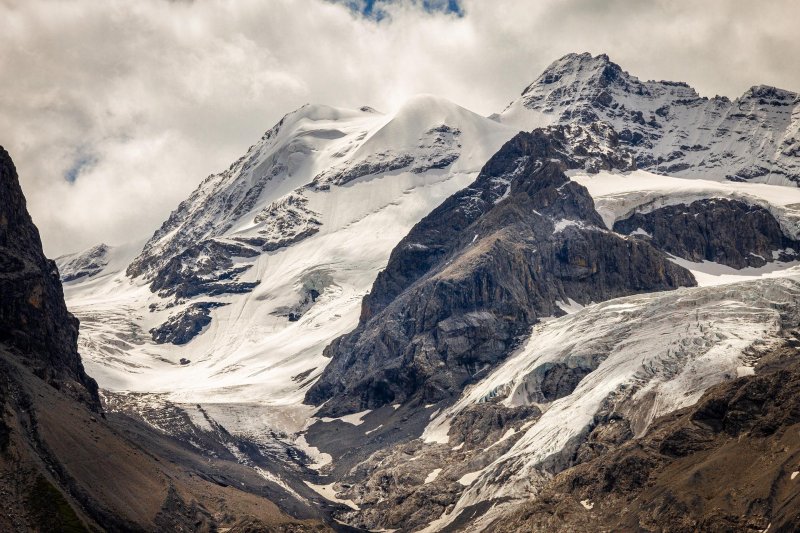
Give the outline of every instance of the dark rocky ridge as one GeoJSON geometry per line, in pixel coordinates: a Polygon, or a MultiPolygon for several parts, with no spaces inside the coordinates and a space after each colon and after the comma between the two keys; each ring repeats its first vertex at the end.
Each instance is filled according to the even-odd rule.
{"type": "Polygon", "coordinates": [[[196,336],[211,322],[210,311],[215,308],[227,305],[219,302],[197,302],[189,305],[177,313],[170,316],[166,322],[150,330],[151,335],[154,341],[160,344],[167,343],[178,345],[186,344],[196,336]]]}
{"type": "Polygon", "coordinates": [[[209,239],[188,248],[173,257],[155,273],[150,286],[151,290],[163,297],[174,296],[177,301],[201,295],[214,295],[248,292],[258,283],[250,282],[241,282],[237,279],[252,266],[250,265],[235,265],[232,257],[255,257],[259,253],[246,245],[209,239]]]}
{"type": "Polygon", "coordinates": [[[779,223],[767,209],[736,200],[718,199],[697,200],[689,205],[675,205],[663,207],[647,213],[636,213],[628,218],[614,223],[614,231],[629,235],[640,228],[650,235],[649,242],[667,253],[695,262],[710,261],[740,269],[746,267],[760,267],[777,259],[787,260],[795,256],[784,251],[790,247],[796,252],[800,251],[800,242],[787,237],[783,232],[779,223]]]}
{"type": "Polygon", "coordinates": [[[621,237],[606,230],[586,189],[568,179],[563,172],[570,168],[609,169],[630,169],[633,165],[630,155],[616,149],[618,140],[613,130],[596,124],[591,132],[579,127],[557,127],[517,135],[489,160],[472,186],[454,195],[414,227],[392,253],[386,269],[380,273],[370,294],[364,298],[359,326],[355,331],[334,341],[324,352],[333,359],[305,398],[315,405],[332,398],[320,411],[330,417],[404,401],[416,393],[433,403],[459,393],[467,381],[501,361],[540,318],[562,313],[557,303],[571,299],[583,304],[634,293],[669,289],[696,284],[690,273],[668,261],[664,255],[646,242],[621,237]]]}
{"type": "Polygon", "coordinates": [[[20,187],[15,167],[8,153],[0,146],[0,342],[20,355],[28,366],[41,378],[94,408],[100,409],[97,383],[85,373],[77,348],[78,320],[67,311],[56,264],[44,256],[38,231],[26,209],[26,202],[20,187]]]}

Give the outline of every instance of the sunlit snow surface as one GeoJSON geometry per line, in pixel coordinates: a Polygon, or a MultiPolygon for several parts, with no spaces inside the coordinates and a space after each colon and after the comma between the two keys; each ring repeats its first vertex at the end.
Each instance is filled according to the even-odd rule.
{"type": "MultiPolygon", "coordinates": [[[[201,227],[211,227],[217,222],[228,228],[224,235],[246,236],[256,225],[252,219],[264,206],[294,189],[300,190],[321,222],[320,232],[291,246],[237,262],[254,264],[239,281],[261,281],[253,292],[213,298],[229,304],[212,310],[212,323],[187,345],[155,344],[147,332],[164,321],[176,308],[163,309],[163,300],[151,292],[143,278],[129,279],[123,271],[142,246],[111,249],[111,268],[89,280],[64,285],[68,306],[81,320],[80,349],[88,371],[105,390],[165,393],[159,397],[173,402],[230,405],[219,413],[223,423],[245,405],[255,424],[293,433],[303,428],[312,409],[301,404],[306,389],[329,361],[321,353],[332,340],[356,327],[362,299],[395,246],[409,231],[411,227],[445,199],[472,182],[483,164],[515,131],[444,100],[424,96],[412,99],[393,114],[339,110],[322,106],[307,106],[289,116],[270,138],[251,148],[248,156],[255,162],[235,175],[210,178],[191,196],[186,213],[201,227]],[[363,160],[376,153],[390,154],[425,149],[417,145],[422,135],[443,124],[459,130],[458,159],[449,167],[421,172],[404,169],[366,176],[329,190],[305,188],[323,169],[363,160]],[[237,193],[241,183],[259,180],[253,169],[263,166],[260,172],[274,172],[268,164],[283,165],[252,209],[233,221],[215,195],[237,193]],[[314,272],[332,280],[311,308],[295,323],[273,313],[300,300],[303,280],[314,272]],[[162,310],[149,312],[150,303],[158,303],[162,310]],[[191,363],[179,365],[181,357],[191,363]]],[[[155,243],[154,251],[168,246],[169,235],[155,243]]],[[[231,421],[239,429],[244,421],[239,416],[231,421]]]]}

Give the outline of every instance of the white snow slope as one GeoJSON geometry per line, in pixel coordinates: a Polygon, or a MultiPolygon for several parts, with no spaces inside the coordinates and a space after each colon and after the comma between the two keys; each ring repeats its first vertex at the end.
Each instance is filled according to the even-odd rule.
{"type": "Polygon", "coordinates": [[[97,276],[64,285],[69,308],[81,319],[80,349],[88,371],[105,389],[167,394],[159,397],[178,403],[248,404],[256,417],[273,417],[272,426],[293,433],[304,425],[311,409],[300,404],[306,389],[327,363],[321,352],[330,341],[356,327],[362,299],[393,248],[418,220],[449,196],[472,182],[483,164],[516,131],[441,99],[425,96],[412,99],[393,114],[384,115],[371,111],[350,111],[321,106],[306,106],[288,115],[227,172],[207,178],[146,245],[139,258],[153,258],[151,265],[162,265],[181,245],[210,237],[227,240],[271,230],[267,222],[258,223],[258,214],[287,194],[302,195],[320,223],[318,232],[292,245],[249,258],[236,258],[237,264],[253,264],[240,281],[261,281],[251,293],[218,296],[212,299],[229,304],[212,310],[212,321],[201,334],[185,345],[155,344],[147,332],[190,301],[167,308],[165,300],[150,292],[146,278],[155,266],[143,270],[146,275],[131,279],[118,262],[97,276]],[[393,160],[407,155],[415,160],[405,167],[360,177],[339,185],[328,179],[326,187],[318,187],[324,170],[353,168],[369,160],[393,160]],[[295,323],[275,313],[298,302],[307,284],[314,283],[321,293],[311,308],[295,323]],[[459,157],[442,168],[425,169],[425,165],[443,151],[459,157]],[[439,128],[447,135],[430,138],[429,131],[439,128]],[[178,364],[182,357],[191,363],[178,364]]]}

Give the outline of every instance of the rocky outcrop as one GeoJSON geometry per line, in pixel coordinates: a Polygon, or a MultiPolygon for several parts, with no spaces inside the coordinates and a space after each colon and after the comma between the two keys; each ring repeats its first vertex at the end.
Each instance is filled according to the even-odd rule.
{"type": "Polygon", "coordinates": [[[454,504],[474,473],[484,468],[511,448],[523,433],[521,429],[539,416],[541,411],[533,406],[506,407],[497,403],[488,402],[474,405],[457,415],[450,430],[451,443],[445,444],[424,444],[421,438],[377,451],[358,463],[334,488],[340,497],[353,500],[361,509],[357,512],[342,512],[337,515],[340,520],[367,530],[384,530],[415,531],[428,525],[454,504]]]}
{"type": "Polygon", "coordinates": [[[177,345],[186,344],[199,334],[211,322],[210,311],[215,308],[226,305],[218,302],[201,302],[191,304],[169,318],[166,322],[157,327],[149,330],[154,341],[159,344],[170,343],[177,345]]]}
{"type": "Polygon", "coordinates": [[[769,211],[763,207],[736,200],[720,199],[697,200],[688,205],[681,204],[667,206],[645,213],[638,213],[614,223],[614,231],[628,235],[637,234],[647,239],[655,246],[669,254],[695,262],[710,261],[739,269],[747,267],[761,267],[770,262],[791,259],[800,251],[800,243],[786,236],[783,232],[779,223],[769,211]]]}
{"type": "Polygon", "coordinates": [[[0,146],[0,342],[20,355],[40,378],[99,410],[99,401],[96,382],[85,373],[77,348],[78,320],[67,311],[56,264],[44,256],[38,231],[26,209],[26,204],[13,163],[8,153],[0,146]]]}
{"type": "Polygon", "coordinates": [[[489,160],[472,186],[456,194],[414,227],[393,252],[386,269],[378,277],[370,294],[364,300],[358,329],[332,343],[325,351],[333,359],[305,399],[318,405],[333,397],[320,411],[333,416],[403,401],[418,393],[427,402],[436,402],[459,393],[466,382],[500,362],[541,317],[563,314],[557,303],[572,300],[584,304],[633,293],[668,289],[696,283],[689,272],[669,262],[664,255],[646,242],[622,238],[606,229],[585,188],[569,180],[563,172],[571,168],[632,168],[630,155],[612,149],[618,141],[612,129],[590,131],[575,127],[541,130],[517,135],[489,160]]]}
{"type": "Polygon", "coordinates": [[[251,264],[236,265],[233,258],[238,257],[249,258],[260,254],[247,245],[212,239],[208,239],[188,248],[168,261],[155,274],[149,287],[163,297],[174,296],[175,300],[180,301],[200,295],[210,296],[250,292],[259,282],[239,282],[239,277],[251,268],[251,264]]]}
{"type": "Polygon", "coordinates": [[[262,225],[263,229],[259,230],[258,237],[249,239],[250,243],[260,247],[265,251],[273,251],[300,241],[318,232],[322,222],[318,220],[319,214],[308,208],[308,201],[302,194],[293,193],[265,207],[255,218],[254,222],[262,225]]]}
{"type": "Polygon", "coordinates": [[[796,339],[792,338],[762,359],[755,375],[741,378],[709,389],[696,405],[668,415],[655,422],[645,437],[613,443],[594,458],[556,476],[534,500],[498,519],[489,527],[494,531],[574,531],[579,529],[661,531],[667,523],[670,531],[794,531],[800,520],[800,441],[797,430],[800,425],[800,365],[796,339]]]}

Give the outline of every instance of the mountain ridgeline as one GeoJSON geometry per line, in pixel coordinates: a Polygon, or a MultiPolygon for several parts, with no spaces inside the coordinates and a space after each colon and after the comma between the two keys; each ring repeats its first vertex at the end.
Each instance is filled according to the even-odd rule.
{"type": "Polygon", "coordinates": [[[639,292],[657,291],[696,285],[693,276],[648,243],[624,238],[607,230],[585,188],[569,180],[564,172],[570,169],[632,170],[632,157],[620,148],[614,131],[558,126],[516,135],[489,160],[474,183],[445,202],[414,227],[396,247],[363,304],[358,329],[334,342],[326,352],[333,360],[307,394],[307,401],[324,405],[321,412],[331,417],[406,401],[419,392],[423,403],[434,403],[460,393],[467,381],[501,361],[540,318],[563,314],[558,304],[573,301],[583,305],[639,292]]]}
{"type": "MultiPolygon", "coordinates": [[[[24,427],[51,427],[49,464],[69,465],[76,451],[55,444],[74,425],[83,459],[108,453],[115,459],[103,467],[124,471],[132,497],[119,503],[95,468],[88,477],[66,466],[48,478],[87,525],[112,524],[112,529],[259,530],[296,531],[320,529],[421,531],[728,530],[789,531],[797,519],[797,415],[792,396],[797,388],[800,305],[800,99],[795,92],[757,85],[738,98],[703,97],[685,83],[639,80],[604,55],[570,54],[554,62],[503,111],[486,118],[436,96],[417,95],[392,112],[307,105],[286,115],[226,170],[205,178],[144,245],[98,246],[57,259],[70,309],[81,321],[80,349],[89,373],[101,380],[106,419],[99,412],[97,388],[82,368],[75,344],[77,323],[64,308],[53,264],[45,259],[16,182],[9,162],[3,171],[0,274],[4,342],[43,423],[30,425],[19,402],[2,430],[19,450],[24,427]],[[57,397],[59,409],[42,408],[57,397]]],[[[0,391],[12,399],[14,386],[0,391]]]]}
{"type": "Polygon", "coordinates": [[[660,173],[697,178],[789,184],[800,182],[800,97],[797,93],[763,85],[750,88],[739,98],[732,100],[724,96],[702,97],[684,82],[642,81],[625,71],[604,54],[596,56],[585,53],[567,55],[551,64],[499,117],[505,122],[523,128],[559,123],[591,124],[605,121],[619,133],[620,141],[633,151],[638,167],[660,173]]]}

